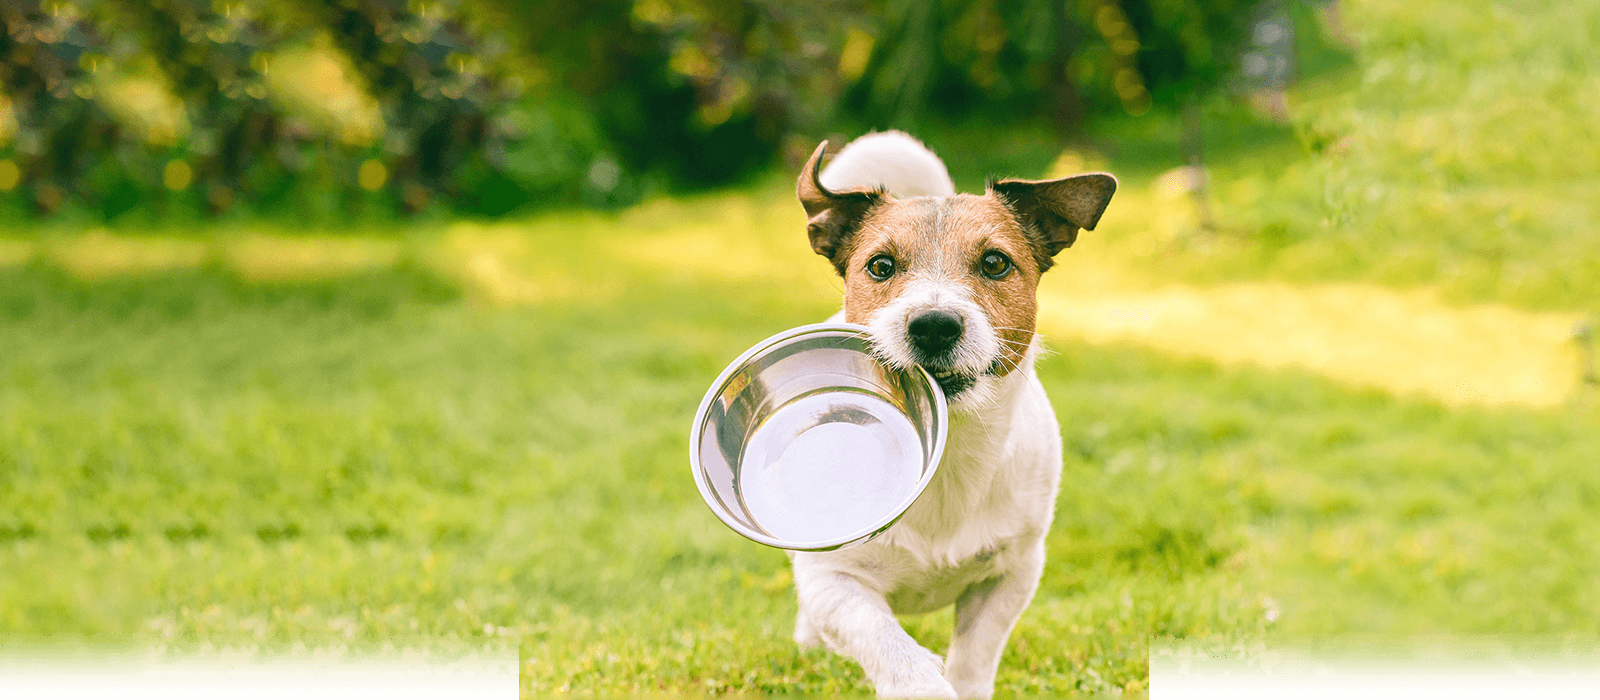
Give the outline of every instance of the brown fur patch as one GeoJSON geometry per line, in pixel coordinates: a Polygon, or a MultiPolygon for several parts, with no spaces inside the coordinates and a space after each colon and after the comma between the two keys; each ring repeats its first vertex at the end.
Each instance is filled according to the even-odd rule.
{"type": "Polygon", "coordinates": [[[1010,207],[992,194],[887,200],[870,209],[849,244],[840,273],[844,276],[846,321],[865,324],[876,312],[896,299],[911,281],[920,277],[944,280],[964,287],[995,328],[1003,347],[999,375],[1003,376],[1018,367],[1033,339],[1037,309],[1036,290],[1041,272],[1034,247],[1010,207]],[[1013,262],[1013,269],[998,281],[981,274],[981,258],[990,250],[999,250],[1013,262]],[[879,254],[888,254],[896,260],[896,273],[884,281],[874,280],[866,271],[867,262],[879,254]]]}

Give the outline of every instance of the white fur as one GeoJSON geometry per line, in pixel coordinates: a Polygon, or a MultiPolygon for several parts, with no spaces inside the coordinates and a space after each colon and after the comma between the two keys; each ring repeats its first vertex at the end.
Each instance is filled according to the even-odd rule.
{"type": "MultiPolygon", "coordinates": [[[[844,551],[792,554],[794,575],[800,608],[794,638],[804,648],[820,643],[859,662],[881,697],[989,698],[1005,641],[1035,592],[1044,567],[1045,545],[1060,479],[1061,445],[1059,424],[1033,368],[1037,342],[1017,368],[1002,378],[982,374],[1000,354],[1001,344],[989,319],[954,280],[914,279],[902,295],[874,316],[869,325],[877,352],[890,364],[912,365],[904,320],[916,309],[939,308],[961,314],[968,330],[956,351],[958,370],[979,375],[980,381],[954,402],[946,448],[938,471],[922,495],[895,525],[871,542],[844,551]],[[945,660],[920,646],[900,626],[894,615],[927,612],[955,603],[956,629],[945,660]]],[[[942,164],[909,136],[892,132],[869,135],[847,146],[823,174],[824,184],[833,189],[844,183],[885,185],[892,195],[949,179],[942,164]],[[934,166],[906,172],[923,154],[933,159],[934,166]],[[887,154],[888,164],[867,159],[871,153],[887,154]],[[906,180],[878,180],[887,172],[906,180]]]]}
{"type": "Polygon", "coordinates": [[[885,187],[890,194],[898,198],[955,195],[955,188],[942,161],[916,139],[898,130],[868,134],[854,140],[836,154],[820,175],[823,186],[832,191],[885,187]]]}

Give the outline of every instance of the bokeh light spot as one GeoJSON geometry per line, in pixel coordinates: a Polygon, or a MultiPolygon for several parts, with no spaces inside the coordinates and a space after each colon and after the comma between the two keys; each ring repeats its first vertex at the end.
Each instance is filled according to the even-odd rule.
{"type": "Polygon", "coordinates": [[[168,162],[163,171],[163,183],[169,190],[178,191],[186,189],[193,182],[193,172],[191,167],[187,162],[180,160],[174,160],[168,162]]]}
{"type": "Polygon", "coordinates": [[[21,177],[21,173],[20,169],[16,163],[9,159],[0,160],[0,191],[11,191],[20,183],[21,177]]]}
{"type": "Polygon", "coordinates": [[[858,30],[852,30],[848,35],[840,55],[838,70],[841,77],[848,81],[855,81],[866,71],[875,41],[871,34],[858,30]]]}
{"type": "Polygon", "coordinates": [[[370,191],[376,191],[386,183],[388,174],[384,165],[376,159],[368,159],[361,164],[358,171],[358,184],[364,189],[370,191]]]}
{"type": "Polygon", "coordinates": [[[621,169],[616,162],[608,158],[600,158],[593,163],[588,172],[589,183],[596,189],[602,192],[612,192],[620,182],[621,176],[621,169]]]}

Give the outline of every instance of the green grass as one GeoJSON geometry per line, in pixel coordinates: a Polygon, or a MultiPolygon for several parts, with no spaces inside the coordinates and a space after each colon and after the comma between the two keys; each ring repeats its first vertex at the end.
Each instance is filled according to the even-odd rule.
{"type": "MultiPolygon", "coordinates": [[[[451,655],[494,643],[521,648],[524,690],[868,692],[858,668],[823,651],[798,652],[788,640],[794,607],[784,556],[727,532],[702,505],[686,471],[686,426],[707,381],[754,338],[826,315],[830,300],[779,285],[713,283],[677,274],[637,275],[620,298],[505,309],[475,305],[426,269],[405,266],[318,282],[249,284],[216,269],[83,283],[41,266],[0,272],[0,572],[0,638],[9,644],[90,641],[171,648],[418,648],[451,655]]],[[[1330,634],[1497,633],[1600,638],[1591,583],[1600,572],[1599,416],[1582,404],[1551,412],[1457,411],[1348,390],[1296,373],[1221,370],[1131,349],[1060,345],[1039,367],[1062,421],[1068,452],[1046,580],[1008,649],[999,684],[1009,694],[1142,688],[1149,638],[1291,640],[1330,634]]],[[[949,612],[906,620],[915,636],[937,649],[948,641],[949,612]]]]}

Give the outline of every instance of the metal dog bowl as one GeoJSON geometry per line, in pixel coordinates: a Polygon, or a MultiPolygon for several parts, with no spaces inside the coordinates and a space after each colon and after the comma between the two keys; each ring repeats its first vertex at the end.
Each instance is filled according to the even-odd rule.
{"type": "Polygon", "coordinates": [[[908,509],[933,477],[943,452],[948,424],[946,398],[931,376],[920,367],[904,372],[887,369],[869,354],[867,328],[849,324],[815,324],[780,332],[746,351],[722,372],[701,402],[691,433],[691,463],[696,484],[710,509],[733,530],[756,542],[784,549],[814,551],[837,549],[863,543],[887,529],[908,509]]]}

